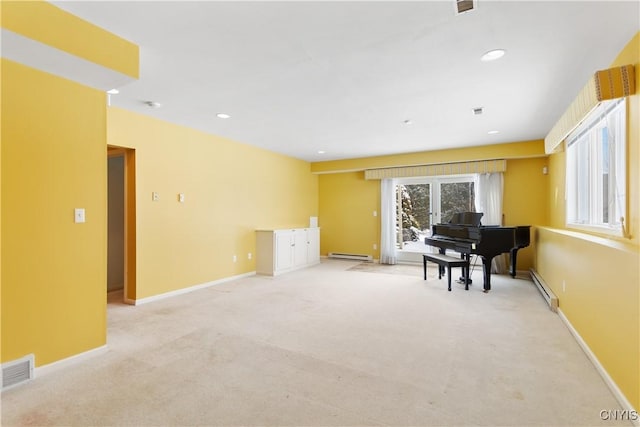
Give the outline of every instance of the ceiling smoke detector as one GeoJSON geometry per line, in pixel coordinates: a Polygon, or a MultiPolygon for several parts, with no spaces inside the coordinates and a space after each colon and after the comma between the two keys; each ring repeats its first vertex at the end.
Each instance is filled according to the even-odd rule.
{"type": "Polygon", "coordinates": [[[473,114],[475,115],[479,115],[483,114],[483,107],[476,107],[478,108],[473,108],[473,114]]]}
{"type": "Polygon", "coordinates": [[[162,107],[162,104],[159,103],[154,101],[146,101],[145,104],[146,105],[151,108],[158,108],[162,107]]]}
{"type": "Polygon", "coordinates": [[[476,1],[474,0],[457,0],[455,1],[456,13],[460,14],[468,12],[476,8],[476,1]]]}

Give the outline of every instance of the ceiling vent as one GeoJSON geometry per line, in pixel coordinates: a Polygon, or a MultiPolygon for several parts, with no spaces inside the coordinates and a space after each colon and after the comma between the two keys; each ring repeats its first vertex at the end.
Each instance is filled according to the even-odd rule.
{"type": "Polygon", "coordinates": [[[476,8],[476,0],[456,0],[456,10],[457,14],[461,14],[472,10],[476,8]]]}

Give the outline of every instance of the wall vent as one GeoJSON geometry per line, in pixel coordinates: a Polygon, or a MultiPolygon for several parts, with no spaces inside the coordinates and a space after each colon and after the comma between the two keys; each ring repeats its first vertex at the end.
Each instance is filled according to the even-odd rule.
{"type": "Polygon", "coordinates": [[[3,391],[33,379],[34,375],[34,355],[31,354],[19,359],[2,364],[2,389],[3,391]]]}
{"type": "Polygon", "coordinates": [[[352,260],[367,261],[372,261],[373,259],[371,255],[354,254],[346,253],[329,252],[328,255],[329,258],[346,259],[352,260]]]}
{"type": "Polygon", "coordinates": [[[456,0],[456,4],[455,5],[457,14],[461,14],[472,10],[475,9],[476,5],[476,1],[474,0],[456,0]]]}

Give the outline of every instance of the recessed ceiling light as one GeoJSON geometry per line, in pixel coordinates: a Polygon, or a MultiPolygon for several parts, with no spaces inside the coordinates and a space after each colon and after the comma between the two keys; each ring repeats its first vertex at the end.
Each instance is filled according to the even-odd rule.
{"type": "Polygon", "coordinates": [[[317,153],[320,154],[324,154],[327,153],[323,150],[318,150],[317,153]]]}
{"type": "Polygon", "coordinates": [[[148,107],[153,108],[158,108],[162,107],[162,104],[154,101],[146,101],[145,103],[148,107]]]}
{"type": "Polygon", "coordinates": [[[506,51],[503,49],[495,49],[489,51],[482,55],[481,60],[481,61],[486,62],[496,60],[500,58],[505,55],[506,51]]]}
{"type": "Polygon", "coordinates": [[[501,131],[495,130],[492,130],[488,131],[488,134],[492,135],[495,134],[497,134],[501,131]]]}
{"type": "Polygon", "coordinates": [[[108,90],[107,93],[110,94],[118,94],[119,92],[119,90],[114,88],[115,89],[108,90]]]}
{"type": "Polygon", "coordinates": [[[231,117],[229,114],[223,113],[217,113],[216,116],[217,117],[221,119],[227,119],[231,117]]]}

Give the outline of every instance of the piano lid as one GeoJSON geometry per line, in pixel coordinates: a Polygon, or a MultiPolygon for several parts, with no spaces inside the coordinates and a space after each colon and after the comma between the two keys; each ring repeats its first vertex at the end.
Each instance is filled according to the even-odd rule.
{"type": "Polygon", "coordinates": [[[456,212],[449,221],[449,224],[466,225],[477,227],[479,227],[483,213],[469,212],[456,212]]]}

